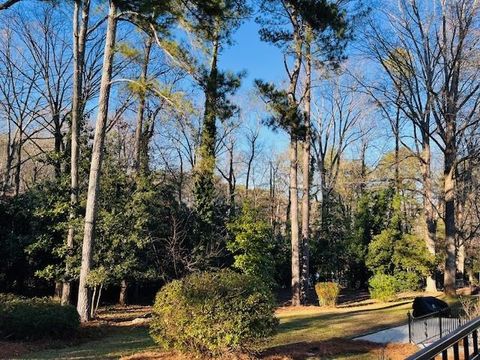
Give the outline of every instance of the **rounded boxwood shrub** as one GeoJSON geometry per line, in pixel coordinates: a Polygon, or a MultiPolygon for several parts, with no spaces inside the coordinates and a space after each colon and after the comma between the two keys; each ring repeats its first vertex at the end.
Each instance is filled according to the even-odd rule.
{"type": "Polygon", "coordinates": [[[332,282],[320,282],[315,285],[315,289],[319,302],[319,306],[335,306],[341,289],[339,284],[332,282]]]}
{"type": "Polygon", "coordinates": [[[66,338],[74,335],[80,324],[79,316],[76,310],[73,306],[62,306],[58,303],[54,302],[49,299],[37,298],[27,299],[29,298],[18,297],[8,294],[0,294],[0,339],[30,340],[42,338],[66,338]]]}
{"type": "Polygon", "coordinates": [[[390,275],[382,274],[375,274],[369,281],[369,288],[370,294],[373,299],[377,299],[381,301],[390,301],[394,299],[397,292],[398,285],[397,284],[397,280],[394,276],[390,275]]]}
{"type": "Polygon", "coordinates": [[[223,352],[247,348],[256,341],[263,339],[273,334],[278,322],[274,315],[275,305],[273,295],[265,285],[257,279],[249,275],[241,274],[228,270],[223,270],[218,272],[195,273],[180,280],[176,280],[166,285],[158,292],[154,306],[150,332],[154,340],[163,347],[167,349],[176,349],[180,351],[213,355],[217,355],[223,352]]]}

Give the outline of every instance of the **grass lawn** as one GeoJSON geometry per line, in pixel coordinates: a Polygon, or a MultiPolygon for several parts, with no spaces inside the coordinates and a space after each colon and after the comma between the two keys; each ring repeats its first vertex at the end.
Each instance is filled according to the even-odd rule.
{"type": "Polygon", "coordinates": [[[40,341],[31,343],[17,342],[0,342],[0,359],[117,359],[139,352],[157,348],[148,333],[148,327],[145,319],[139,322],[131,321],[151,311],[151,307],[131,306],[127,308],[108,308],[101,311],[98,319],[81,328],[77,337],[71,341],[58,341],[54,342],[40,341]]]}
{"type": "Polygon", "coordinates": [[[125,356],[131,355],[135,353],[155,348],[154,344],[148,334],[148,328],[144,326],[134,327],[116,328],[112,329],[111,334],[103,336],[97,340],[89,341],[75,345],[71,347],[67,347],[55,349],[49,349],[32,353],[28,353],[18,358],[23,359],[114,359],[118,359],[125,356]]]}
{"type": "MultiPolygon", "coordinates": [[[[406,313],[411,307],[411,301],[402,301],[384,304],[364,300],[351,306],[341,306],[337,308],[322,308],[314,306],[293,308],[289,307],[279,308],[277,312],[280,322],[279,333],[267,342],[260,344],[257,349],[257,356],[264,359],[274,360],[291,359],[364,359],[402,359],[416,349],[409,345],[390,345],[386,347],[375,344],[350,340],[351,338],[380,329],[405,323],[406,313]]],[[[115,308],[103,310],[98,321],[83,329],[79,340],[69,344],[37,344],[29,348],[25,346],[16,359],[116,359],[120,358],[137,359],[187,359],[179,354],[160,352],[148,335],[148,327],[144,324],[134,324],[131,320],[150,309],[130,307],[126,309],[115,308]]],[[[0,353],[4,353],[0,342],[0,353]]]]}
{"type": "Polygon", "coordinates": [[[379,329],[384,328],[403,323],[406,321],[406,315],[411,306],[411,301],[398,302],[383,304],[371,304],[360,306],[332,308],[323,308],[314,306],[299,308],[280,308],[277,313],[281,323],[278,334],[272,340],[269,346],[282,345],[302,341],[314,341],[328,339],[336,337],[349,338],[353,337],[379,329]]]}
{"type": "Polygon", "coordinates": [[[285,354],[295,359],[380,359],[385,352],[389,358],[393,358],[392,352],[401,353],[403,358],[416,349],[408,345],[406,346],[391,345],[386,348],[368,343],[350,340],[354,337],[386,328],[406,323],[406,313],[411,307],[411,301],[405,301],[383,304],[366,301],[348,307],[328,308],[313,307],[295,308],[280,308],[276,314],[280,319],[280,327],[277,335],[267,344],[263,345],[263,355],[268,356],[285,354]]]}

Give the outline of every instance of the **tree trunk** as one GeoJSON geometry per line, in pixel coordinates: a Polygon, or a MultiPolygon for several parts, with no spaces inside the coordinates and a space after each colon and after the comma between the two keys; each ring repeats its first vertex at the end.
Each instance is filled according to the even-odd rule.
{"type": "MultiPolygon", "coordinates": [[[[292,277],[291,281],[292,293],[292,305],[297,306],[301,304],[301,286],[300,282],[301,274],[301,246],[299,237],[298,200],[298,188],[297,184],[298,160],[297,150],[298,140],[298,122],[301,120],[296,118],[292,120],[290,132],[290,192],[289,190],[290,203],[289,207],[292,257],[291,259],[292,277]]],[[[297,16],[296,11],[292,6],[291,11],[292,24],[294,29],[293,36],[295,58],[293,68],[290,77],[290,81],[288,91],[288,99],[289,105],[293,110],[297,110],[298,106],[295,96],[297,87],[298,79],[301,67],[302,55],[302,41],[300,25],[296,22],[297,16]]]]}
{"type": "MultiPolygon", "coordinates": [[[[318,192],[318,200],[321,206],[323,206],[324,200],[326,196],[325,191],[326,187],[326,183],[325,164],[324,158],[322,153],[320,153],[317,158],[316,164],[318,173],[318,183],[317,181],[319,191],[318,192]]],[[[321,211],[320,213],[320,217],[322,215],[321,211]]],[[[320,143],[319,146],[321,146],[320,143]]]]}
{"type": "Polygon", "coordinates": [[[90,318],[94,318],[95,308],[94,303],[95,305],[95,301],[97,290],[97,286],[95,286],[92,293],[91,299],[90,314],[90,318]]]}
{"type": "Polygon", "coordinates": [[[103,283],[101,283],[100,286],[96,302],[94,306],[95,306],[94,309],[94,313],[95,315],[97,311],[99,306],[102,293],[103,285],[103,283]]]}
{"type": "Polygon", "coordinates": [[[442,42],[443,48],[441,53],[444,61],[443,68],[446,82],[442,96],[442,110],[444,125],[442,129],[444,142],[444,201],[445,211],[444,215],[445,227],[445,237],[446,255],[444,281],[444,291],[446,295],[452,296],[456,296],[456,286],[455,282],[456,278],[456,235],[455,194],[456,188],[455,181],[456,171],[457,149],[456,131],[457,115],[459,114],[458,101],[461,90],[459,86],[460,82],[463,57],[462,53],[464,36],[466,36],[466,32],[460,35],[461,40],[461,44],[455,51],[455,59],[450,60],[447,54],[451,51],[449,47],[450,40],[447,39],[447,29],[448,27],[445,12],[442,12],[442,42]]]}
{"type": "Polygon", "coordinates": [[[269,191],[270,213],[270,223],[273,229],[274,235],[275,233],[275,225],[274,225],[276,221],[275,214],[275,191],[274,172],[273,165],[271,159],[269,162],[269,191]]]}
{"type": "Polygon", "coordinates": [[[12,141],[11,130],[11,126],[10,121],[7,121],[8,127],[7,138],[5,150],[6,155],[5,164],[5,170],[3,176],[2,186],[1,191],[1,196],[5,195],[11,184],[11,173],[14,154],[14,147],[15,137],[12,141]]]}
{"type": "Polygon", "coordinates": [[[469,269],[467,273],[468,277],[469,285],[472,286],[473,286],[473,285],[475,281],[475,275],[473,269],[469,269]]]}
{"type": "MultiPolygon", "coordinates": [[[[135,137],[134,160],[134,168],[137,173],[140,169],[143,173],[146,170],[145,157],[141,152],[145,150],[148,151],[148,146],[144,146],[143,143],[145,140],[143,136],[143,122],[145,109],[146,99],[146,89],[142,88],[139,94],[139,101],[137,115],[137,119],[135,137]]],[[[140,77],[141,84],[146,86],[146,82],[148,77],[148,65],[149,65],[151,49],[153,41],[153,38],[150,36],[145,43],[145,50],[144,59],[142,67],[142,71],[140,77]]]]}
{"type": "Polygon", "coordinates": [[[234,143],[233,140],[230,144],[229,155],[229,170],[228,181],[229,203],[229,217],[233,217],[235,213],[235,196],[236,180],[234,170],[234,143]]]}
{"type": "Polygon", "coordinates": [[[302,207],[302,251],[301,274],[301,301],[303,305],[306,305],[308,299],[309,281],[309,242],[310,208],[310,157],[311,135],[310,123],[311,111],[311,63],[310,42],[309,38],[311,35],[308,27],[306,33],[307,38],[305,43],[306,73],[305,114],[305,126],[306,130],[305,137],[303,144],[302,161],[302,167],[303,179],[302,184],[303,188],[302,207]]]}
{"type": "Polygon", "coordinates": [[[181,204],[183,201],[183,191],[184,177],[184,173],[183,158],[181,153],[180,150],[177,149],[177,150],[179,157],[179,172],[178,191],[178,202],[181,204]]]}
{"type": "Polygon", "coordinates": [[[359,190],[361,194],[363,194],[365,190],[366,186],[367,168],[366,161],[367,143],[363,142],[361,147],[360,156],[360,161],[361,165],[360,172],[360,186],[359,190]]]}
{"type": "Polygon", "coordinates": [[[62,299],[62,305],[71,303],[71,290],[70,269],[74,248],[74,226],[73,221],[77,217],[78,197],[78,180],[79,146],[79,135],[81,118],[82,79],[86,37],[88,25],[90,0],[76,0],[74,4],[73,29],[73,89],[72,100],[71,123],[71,157],[70,176],[71,176],[69,225],[67,239],[67,251],[65,277],[63,284],[62,299]],[[80,28],[78,22],[79,18],[80,8],[82,9],[82,18],[80,28]]]}
{"type": "Polygon", "coordinates": [[[460,242],[457,247],[457,252],[456,263],[457,271],[459,275],[459,278],[463,280],[461,281],[464,282],[465,266],[465,245],[464,243],[461,239],[460,242]]]}
{"type": "MultiPolygon", "coordinates": [[[[395,186],[397,194],[400,194],[401,183],[400,180],[400,108],[397,106],[394,128],[395,136],[395,177],[394,182],[395,180],[395,186]]],[[[398,102],[398,97],[397,99],[397,104],[398,102]]]]}
{"type": "Polygon", "coordinates": [[[55,281],[54,298],[56,300],[60,300],[62,297],[62,282],[60,281],[55,281]]]}
{"type": "MultiPolygon", "coordinates": [[[[431,177],[431,153],[428,135],[427,133],[423,139],[422,150],[422,176],[424,192],[423,202],[424,200],[424,210],[425,232],[424,239],[428,250],[434,257],[436,252],[435,246],[436,232],[436,223],[433,204],[432,178],[431,177]]],[[[431,292],[436,292],[436,281],[433,273],[426,278],[426,291],[431,292]]]]}
{"type": "Polygon", "coordinates": [[[301,269],[300,259],[301,249],[299,236],[298,215],[298,200],[297,177],[297,168],[298,164],[297,153],[297,141],[295,136],[292,136],[290,146],[290,220],[291,242],[291,263],[292,277],[291,281],[292,293],[292,306],[297,306],[301,304],[301,291],[300,287],[301,269]]]}
{"type": "Polygon", "coordinates": [[[124,306],[126,306],[128,302],[128,283],[124,278],[121,282],[120,286],[119,301],[119,305],[124,306]]]}
{"type": "Polygon", "coordinates": [[[445,294],[452,296],[456,295],[455,285],[456,271],[456,235],[455,212],[455,191],[454,176],[455,170],[454,166],[455,162],[455,154],[454,149],[448,141],[445,148],[444,171],[444,192],[445,212],[444,216],[445,222],[445,236],[446,256],[444,280],[444,288],[445,294]]]}
{"type": "Polygon", "coordinates": [[[457,265],[457,272],[462,280],[465,280],[465,261],[466,257],[465,250],[466,242],[472,239],[466,234],[471,228],[469,218],[465,218],[465,210],[468,199],[474,203],[474,195],[475,193],[473,189],[474,180],[472,177],[471,161],[466,161],[462,163],[463,167],[460,171],[461,175],[456,180],[456,185],[457,189],[456,194],[456,217],[457,237],[456,241],[457,265]]]}
{"type": "Polygon", "coordinates": [[[255,142],[253,141],[254,142],[250,145],[252,146],[250,156],[247,165],[247,169],[245,185],[245,189],[248,191],[252,164],[255,156],[255,142]]]}
{"type": "Polygon", "coordinates": [[[19,195],[20,191],[21,176],[22,158],[23,135],[21,128],[18,132],[18,140],[16,143],[15,153],[16,161],[15,171],[14,178],[14,195],[17,196],[19,195]]]}
{"type": "Polygon", "coordinates": [[[54,155],[55,157],[53,162],[55,178],[57,180],[61,178],[62,174],[62,162],[60,156],[63,146],[63,137],[62,130],[60,124],[60,113],[54,113],[52,117],[52,122],[54,129],[54,155]]]}
{"type": "Polygon", "coordinates": [[[104,56],[99,98],[99,105],[93,146],[86,208],[84,234],[82,250],[82,255],[77,308],[82,322],[89,321],[89,309],[91,305],[89,301],[87,282],[87,277],[90,271],[92,260],[92,254],[97,206],[97,197],[98,195],[106,127],[112,72],[117,21],[117,11],[115,1],[110,1],[104,56]]]}

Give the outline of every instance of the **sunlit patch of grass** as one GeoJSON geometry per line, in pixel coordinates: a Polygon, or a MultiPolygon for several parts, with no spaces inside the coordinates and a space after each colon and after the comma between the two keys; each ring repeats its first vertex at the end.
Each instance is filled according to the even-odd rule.
{"type": "Polygon", "coordinates": [[[404,302],[386,303],[375,303],[359,307],[337,308],[332,308],[310,307],[291,309],[280,309],[277,313],[280,323],[278,334],[272,338],[269,342],[263,345],[263,347],[268,347],[294,343],[297,342],[310,342],[324,340],[335,337],[350,338],[379,329],[395,326],[406,322],[407,317],[406,315],[411,306],[411,301],[404,302]]]}

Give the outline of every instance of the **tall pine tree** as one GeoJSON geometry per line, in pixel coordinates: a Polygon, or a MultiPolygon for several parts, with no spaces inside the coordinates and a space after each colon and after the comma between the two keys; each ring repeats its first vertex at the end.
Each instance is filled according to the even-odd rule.
{"type": "MultiPolygon", "coordinates": [[[[262,15],[259,20],[262,26],[260,33],[262,40],[269,42],[280,47],[284,51],[285,63],[289,82],[286,91],[276,89],[274,85],[268,84],[258,80],[256,82],[259,91],[273,110],[274,116],[269,122],[272,126],[284,129],[290,135],[290,184],[289,188],[290,206],[290,226],[292,259],[292,305],[299,305],[306,301],[306,289],[308,285],[308,276],[304,269],[303,284],[301,280],[302,276],[302,261],[308,264],[308,238],[308,231],[303,230],[303,240],[299,235],[298,182],[298,143],[309,138],[309,109],[304,114],[300,109],[303,96],[299,94],[299,82],[305,48],[307,48],[308,56],[310,61],[311,46],[316,44],[323,60],[334,61],[341,56],[344,46],[342,42],[346,39],[346,32],[347,22],[345,13],[341,11],[336,4],[327,0],[293,0],[283,1],[267,0],[262,3],[262,15]]],[[[310,101],[310,85],[308,85],[306,101],[310,101]]],[[[306,203],[303,213],[308,216],[306,203]]],[[[308,160],[309,154],[304,155],[308,160]]]]}

